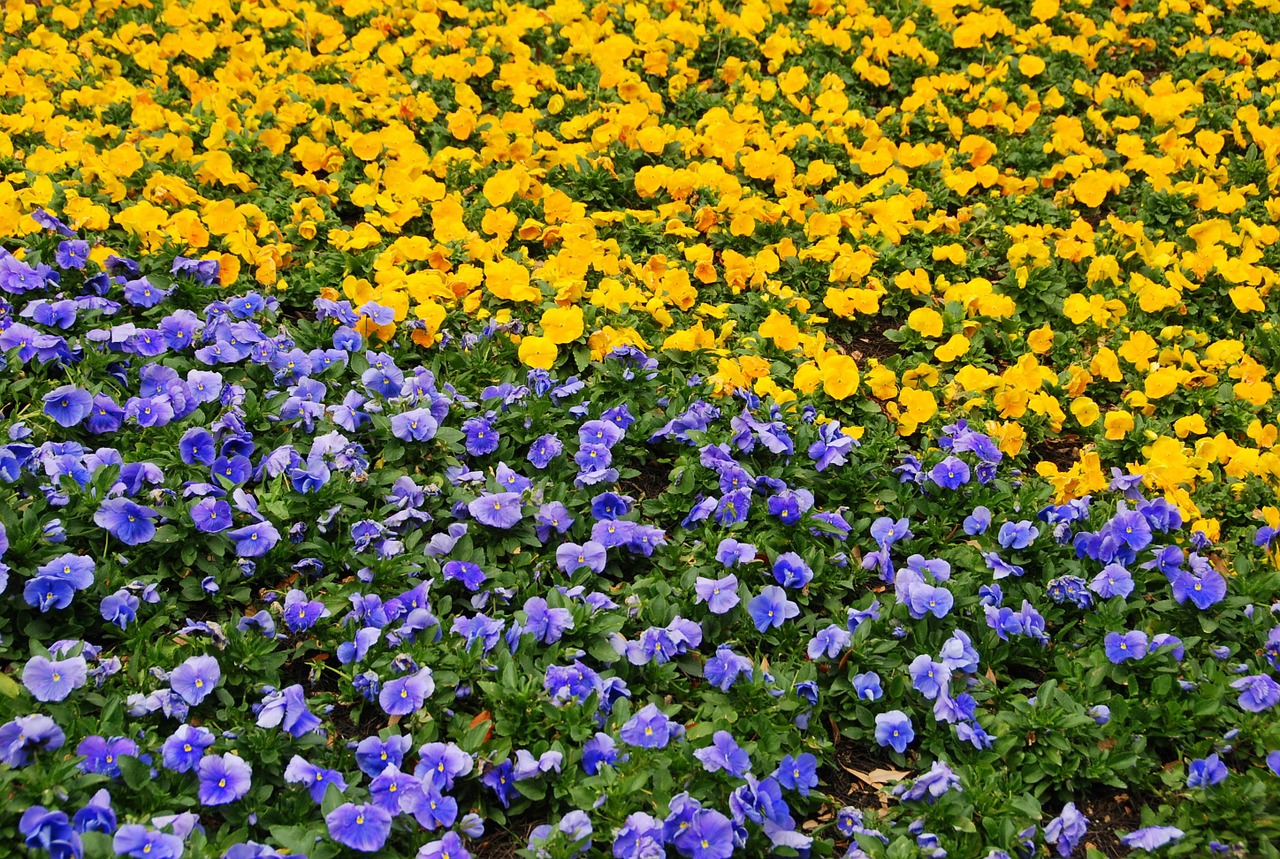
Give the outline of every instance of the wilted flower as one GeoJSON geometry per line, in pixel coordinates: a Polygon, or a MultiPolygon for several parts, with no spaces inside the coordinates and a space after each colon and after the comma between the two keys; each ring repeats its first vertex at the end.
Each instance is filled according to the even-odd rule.
{"type": "Polygon", "coordinates": [[[1136,830],[1120,838],[1121,842],[1126,846],[1132,849],[1141,849],[1149,851],[1153,851],[1182,839],[1185,835],[1184,831],[1176,827],[1168,826],[1152,826],[1136,830]]]}
{"type": "Polygon", "coordinates": [[[1045,827],[1044,834],[1046,843],[1056,846],[1060,857],[1070,857],[1085,835],[1090,821],[1079,812],[1074,803],[1069,802],[1064,807],[1060,815],[1049,822],[1045,827]]]}

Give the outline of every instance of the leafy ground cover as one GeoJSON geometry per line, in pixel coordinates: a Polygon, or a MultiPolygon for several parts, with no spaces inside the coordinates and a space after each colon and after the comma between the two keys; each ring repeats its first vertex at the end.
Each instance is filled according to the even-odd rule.
{"type": "Polygon", "coordinates": [[[1280,834],[1280,628],[1275,617],[1280,354],[1277,314],[1280,22],[1274,2],[663,2],[659,3],[147,2],[17,3],[4,6],[0,80],[0,595],[0,839],[50,857],[490,856],[726,859],[730,856],[968,857],[1276,855],[1280,834]]]}

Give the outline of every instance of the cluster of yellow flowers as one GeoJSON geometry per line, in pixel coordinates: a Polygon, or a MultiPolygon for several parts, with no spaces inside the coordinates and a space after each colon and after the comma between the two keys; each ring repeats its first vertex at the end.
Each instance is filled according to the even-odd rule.
{"type": "MultiPolygon", "coordinates": [[[[411,339],[429,349],[452,316],[523,321],[516,354],[528,367],[551,368],[577,348],[597,358],[624,343],[662,352],[703,371],[721,396],[745,388],[784,405],[803,397],[848,423],[868,397],[904,436],[960,415],[982,422],[1010,455],[1055,432],[1077,437],[1081,455],[1071,468],[1039,463],[1065,496],[1100,489],[1116,457],[1134,459],[1153,484],[1195,515],[1194,486],[1206,479],[1280,478],[1276,412],[1280,379],[1267,365],[1277,278],[1280,45],[1244,23],[1280,10],[1275,0],[1035,1],[1017,12],[976,0],[899,2],[655,0],[614,4],[356,0],[333,3],[121,0],[38,3],[6,1],[0,91],[0,237],[13,246],[36,228],[31,211],[55,207],[110,249],[163,249],[222,259],[222,281],[377,302],[416,324],[411,339]],[[887,346],[874,356],[858,346],[860,335],[887,346]]],[[[389,339],[398,327],[366,322],[365,331],[389,339]]]]}

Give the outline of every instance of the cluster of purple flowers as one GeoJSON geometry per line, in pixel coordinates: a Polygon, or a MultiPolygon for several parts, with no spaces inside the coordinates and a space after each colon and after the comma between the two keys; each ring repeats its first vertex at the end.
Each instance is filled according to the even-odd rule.
{"type": "MultiPolygon", "coordinates": [[[[19,306],[0,315],[0,347],[48,372],[29,426],[14,422],[0,451],[0,483],[31,509],[57,512],[12,550],[0,523],[0,558],[15,564],[28,617],[82,623],[81,600],[113,639],[140,642],[159,628],[164,663],[133,666],[88,641],[58,641],[21,663],[22,700],[50,713],[85,712],[110,681],[127,727],[68,739],[69,724],[35,711],[0,725],[0,762],[16,770],[68,755],[95,786],[150,772],[182,787],[204,810],[233,805],[267,817],[267,796],[312,806],[332,842],[374,854],[426,831],[422,859],[466,858],[485,828],[479,809],[524,810],[545,794],[581,804],[531,833],[532,855],[565,856],[606,849],[619,859],[672,855],[710,859],[782,849],[805,855],[814,839],[802,822],[821,786],[815,726],[842,708],[859,713],[856,731],[914,774],[893,788],[904,816],[955,801],[965,774],[935,756],[941,748],[988,753],[1008,722],[993,718],[989,668],[1015,647],[1038,655],[1076,645],[1119,678],[1199,644],[1156,629],[1209,611],[1237,593],[1201,530],[1186,535],[1183,513],[1165,498],[1143,498],[1141,475],[1116,475],[1114,512],[1089,496],[1046,506],[1034,516],[1001,494],[1003,454],[991,437],[959,421],[895,469],[912,506],[851,497],[841,469],[863,464],[852,431],[809,406],[791,411],[746,392],[716,404],[672,390],[641,412],[661,364],[634,345],[616,349],[599,364],[642,396],[593,403],[608,388],[538,370],[475,391],[397,341],[382,347],[365,333],[396,320],[391,307],[317,298],[314,319],[294,325],[276,299],[253,292],[179,309],[171,279],[208,289],[220,277],[217,261],[176,259],[166,274],[115,256],[98,272],[87,245],[46,214],[40,222],[60,235],[51,266],[0,253],[0,287],[19,306]],[[641,792],[604,789],[679,759],[707,793],[676,793],[661,812],[641,792]],[[175,589],[244,607],[237,620],[197,616],[171,631],[160,607],[175,589]],[[631,466],[679,460],[661,504],[624,482],[631,466]],[[255,680],[246,700],[240,659],[273,666],[285,649],[310,675],[255,680]],[[755,724],[754,735],[706,718],[690,691],[755,724]],[[357,708],[383,730],[345,744],[348,719],[357,708]],[[1138,615],[1140,597],[1167,594],[1179,615],[1138,615]],[[260,758],[263,733],[282,750],[260,758]]],[[[103,789],[73,812],[31,805],[18,823],[26,847],[79,859],[87,831],[107,833],[117,855],[178,859],[200,820],[192,813],[122,824],[103,789]]],[[[1230,672],[1238,711],[1267,714],[1280,702],[1280,626],[1272,626],[1258,667],[1211,650],[1230,672]]],[[[1082,843],[1089,821],[1070,803],[1044,827],[1044,841],[1066,857],[1082,843]]],[[[1188,763],[1187,787],[1208,790],[1229,778],[1224,749],[1188,763]]],[[[924,856],[945,857],[943,831],[919,818],[904,827],[924,856]]],[[[464,353],[517,328],[491,321],[479,332],[440,340],[464,353]]],[[[1150,850],[1183,837],[1174,827],[1144,827],[1125,841],[1150,850]]],[[[890,842],[855,809],[843,809],[836,830],[890,842]]],[[[1112,709],[1097,703],[1081,721],[1090,730],[1112,724],[1112,709]]],[[[228,859],[281,855],[250,841],[230,849],[228,859]]],[[[117,789],[121,818],[138,819],[117,789]]]]}

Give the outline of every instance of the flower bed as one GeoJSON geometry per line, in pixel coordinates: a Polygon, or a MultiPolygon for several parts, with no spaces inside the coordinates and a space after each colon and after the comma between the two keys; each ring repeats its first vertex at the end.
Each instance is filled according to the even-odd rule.
{"type": "Polygon", "coordinates": [[[1280,635],[1277,578],[1275,244],[1272,18],[1250,5],[1034,3],[1029,7],[709,5],[488,7],[353,1],[322,12],[310,5],[25,7],[8,13],[0,145],[0,352],[0,593],[0,783],[14,812],[0,835],[51,856],[451,856],[872,856],[1275,855],[1280,833],[1280,635]]]}

